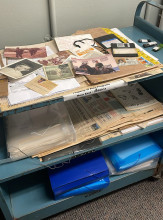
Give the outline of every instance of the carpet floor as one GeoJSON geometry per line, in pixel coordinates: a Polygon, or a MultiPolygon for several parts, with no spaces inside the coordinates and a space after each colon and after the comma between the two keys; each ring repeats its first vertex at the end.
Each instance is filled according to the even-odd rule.
{"type": "MultiPolygon", "coordinates": [[[[163,220],[163,178],[159,179],[160,180],[147,179],[119,190],[106,195],[94,200],[82,205],[76,207],[54,216],[44,219],[45,220],[163,220]]],[[[0,220],[4,220],[3,216],[0,213],[0,220]]]]}
{"type": "Polygon", "coordinates": [[[138,183],[129,186],[112,193],[104,196],[92,201],[74,208],[52,217],[46,218],[46,220],[163,220],[163,178],[159,179],[160,180],[147,179],[138,183]]]}

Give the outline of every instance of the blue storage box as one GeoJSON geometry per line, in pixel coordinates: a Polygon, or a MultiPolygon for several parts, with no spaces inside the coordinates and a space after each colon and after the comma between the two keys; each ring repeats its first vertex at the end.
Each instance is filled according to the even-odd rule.
{"type": "Polygon", "coordinates": [[[162,149],[149,135],[148,135],[130,140],[123,143],[117,144],[108,148],[104,150],[105,155],[109,158],[115,168],[117,172],[125,170],[142,163],[149,160],[159,157],[161,155],[162,149]]]}
{"type": "Polygon", "coordinates": [[[81,188],[77,188],[60,195],[59,195],[54,198],[59,199],[63,199],[69,197],[83,194],[88,193],[99,191],[104,188],[108,186],[110,182],[110,181],[109,177],[106,177],[102,179],[96,181],[80,187],[81,188]]]}
{"type": "Polygon", "coordinates": [[[56,170],[49,169],[49,175],[51,184],[55,197],[62,194],[75,188],[78,188],[91,182],[96,181],[104,177],[109,176],[109,171],[104,158],[101,152],[94,152],[71,160],[69,164],[64,164],[62,167],[58,168],[54,169],[56,170]]]}

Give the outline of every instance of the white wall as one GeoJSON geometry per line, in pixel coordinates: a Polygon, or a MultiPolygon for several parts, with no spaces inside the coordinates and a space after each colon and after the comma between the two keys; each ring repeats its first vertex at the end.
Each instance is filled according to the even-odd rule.
{"type": "Polygon", "coordinates": [[[0,49],[1,49],[6,45],[17,45],[32,44],[36,43],[43,42],[44,38],[47,33],[48,35],[50,31],[49,22],[48,1],[46,0],[0,0],[0,49]]]}
{"type": "Polygon", "coordinates": [[[110,28],[115,27],[120,27],[131,26],[133,23],[134,15],[136,8],[138,4],[141,0],[50,0],[52,24],[53,36],[60,36],[67,35],[71,34],[77,30],[90,28],[97,27],[106,27],[110,28]]]}
{"type": "MultiPolygon", "coordinates": [[[[49,11],[48,6],[48,1],[50,6],[51,27],[52,31],[51,36],[60,36],[69,35],[80,29],[84,29],[96,27],[106,27],[110,28],[115,27],[122,27],[131,26],[133,22],[135,11],[138,4],[141,0],[0,0],[0,49],[4,48],[4,46],[11,45],[21,45],[38,43],[43,42],[45,36],[50,33],[49,11]]],[[[162,0],[154,0],[159,2],[162,0]]]]}

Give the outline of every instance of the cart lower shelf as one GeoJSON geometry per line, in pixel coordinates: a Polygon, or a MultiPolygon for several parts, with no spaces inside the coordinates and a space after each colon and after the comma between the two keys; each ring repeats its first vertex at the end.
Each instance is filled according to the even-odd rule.
{"type": "Polygon", "coordinates": [[[149,170],[143,171],[135,173],[130,173],[112,177],[110,179],[111,183],[108,187],[101,190],[78,196],[74,196],[69,198],[55,201],[53,194],[51,190],[50,184],[47,172],[47,170],[43,170],[36,173],[33,173],[17,179],[10,181],[6,184],[6,183],[1,184],[1,190],[3,194],[4,203],[8,204],[8,209],[2,210],[4,211],[4,215],[8,220],[10,219],[35,220],[44,218],[55,214],[91,200],[131,184],[150,177],[154,174],[154,169],[149,170]]]}

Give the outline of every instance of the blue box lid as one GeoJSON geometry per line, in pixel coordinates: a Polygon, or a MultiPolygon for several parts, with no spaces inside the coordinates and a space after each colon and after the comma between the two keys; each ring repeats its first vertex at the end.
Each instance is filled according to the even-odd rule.
{"type": "Polygon", "coordinates": [[[159,157],[162,151],[162,148],[148,135],[146,135],[141,137],[130,140],[123,143],[117,144],[108,148],[104,150],[105,155],[110,159],[113,165],[117,171],[122,171],[130,168],[146,161],[159,157]]]}
{"type": "Polygon", "coordinates": [[[106,177],[105,177],[94,182],[92,182],[83,186],[82,186],[78,188],[76,188],[65,193],[59,195],[54,198],[56,199],[61,199],[73,196],[75,196],[88,193],[94,192],[98,192],[104,188],[105,188],[110,184],[110,180],[108,176],[106,177]]]}
{"type": "Polygon", "coordinates": [[[58,195],[70,190],[78,187],[82,185],[93,181],[97,181],[99,179],[109,175],[109,171],[104,158],[101,152],[100,151],[98,152],[90,153],[80,157],[71,160],[69,164],[64,164],[62,167],[58,168],[54,169],[56,170],[49,169],[49,175],[52,188],[53,191],[55,195],[58,195]]]}

